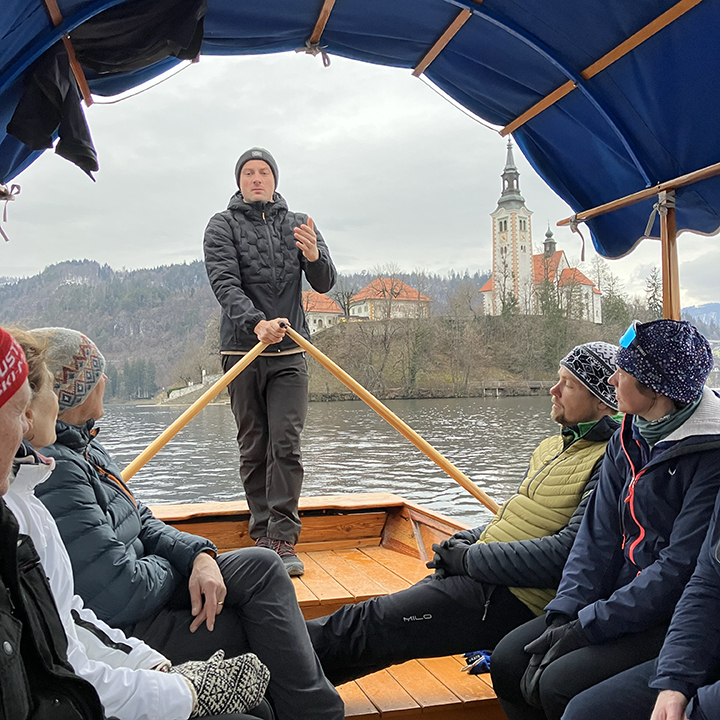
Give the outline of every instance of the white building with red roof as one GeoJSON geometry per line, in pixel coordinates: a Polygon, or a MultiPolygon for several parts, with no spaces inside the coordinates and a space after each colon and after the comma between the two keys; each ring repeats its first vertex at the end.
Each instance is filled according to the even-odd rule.
{"type": "Polygon", "coordinates": [[[391,319],[423,318],[428,317],[429,313],[430,298],[396,278],[376,278],[350,299],[350,319],[378,320],[391,319]]]}
{"type": "Polygon", "coordinates": [[[337,302],[325,294],[316,292],[312,290],[303,291],[302,296],[303,307],[311,334],[340,322],[344,319],[344,315],[343,311],[337,302]]]}
{"type": "Polygon", "coordinates": [[[563,310],[575,317],[597,323],[602,323],[602,294],[595,284],[578,269],[570,266],[564,251],[556,249],[556,242],[548,226],[542,253],[532,253],[531,211],[527,209],[519,187],[519,173],[514,163],[512,142],[508,141],[506,165],[502,175],[503,188],[496,210],[491,214],[493,225],[493,274],[480,290],[486,314],[499,315],[509,302],[516,304],[518,313],[533,315],[542,314],[542,297],[545,290],[550,290],[563,310]]]}

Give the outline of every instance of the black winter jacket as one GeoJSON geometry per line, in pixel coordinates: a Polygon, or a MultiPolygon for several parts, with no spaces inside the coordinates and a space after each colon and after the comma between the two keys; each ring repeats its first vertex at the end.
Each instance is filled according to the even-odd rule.
{"type": "Polygon", "coordinates": [[[45,573],[31,539],[27,536],[19,534],[18,523],[4,501],[0,499],[0,719],[5,720],[102,720],[104,715],[101,703],[93,687],[74,673],[67,659],[67,639],[45,573]]]}
{"type": "Polygon", "coordinates": [[[149,508],[134,500],[121,479],[121,471],[99,442],[94,437],[92,420],[81,427],[57,421],[57,442],[41,451],[56,460],[56,468],[47,481],[37,486],[35,492],[54,517],[72,563],[76,591],[100,619],[115,627],[126,628],[146,618],[152,617],[166,605],[179,583],[187,583],[196,556],[205,550],[216,550],[209,540],[179,531],[154,518],[149,508]]]}
{"type": "MultiPolygon", "coordinates": [[[[567,525],[557,533],[527,540],[473,544],[468,550],[467,563],[470,576],[480,581],[508,587],[551,588],[557,587],[567,559],[600,474],[602,459],[596,464],[588,481],[581,501],[567,525]]],[[[609,416],[603,416],[583,438],[595,442],[607,443],[621,424],[609,416]]],[[[479,527],[468,532],[467,539],[476,542],[484,528],[479,527]]],[[[566,440],[563,452],[572,444],[573,432],[565,429],[562,436],[566,440]]]]}
{"type": "Polygon", "coordinates": [[[669,689],[681,692],[693,700],[685,713],[690,720],[707,720],[720,717],[720,683],[713,674],[720,661],[720,495],[717,500],[709,531],[700,553],[695,571],[678,604],[658,660],[656,676],[649,683],[650,687],[659,690],[669,689]]]}
{"type": "MultiPolygon", "coordinates": [[[[302,307],[302,272],[316,292],[327,293],[335,283],[336,272],[327,247],[320,233],[315,229],[320,256],[316,262],[308,262],[296,245],[293,230],[308,221],[308,215],[290,212],[284,199],[276,192],[271,203],[246,203],[238,191],[231,199],[227,210],[216,214],[210,220],[204,234],[204,252],[206,268],[211,286],[222,308],[220,351],[248,351],[259,342],[253,328],[261,321],[285,316],[295,330],[309,340],[309,331],[302,307]]],[[[268,347],[264,354],[298,348],[287,336],[282,342],[268,347]]]]}

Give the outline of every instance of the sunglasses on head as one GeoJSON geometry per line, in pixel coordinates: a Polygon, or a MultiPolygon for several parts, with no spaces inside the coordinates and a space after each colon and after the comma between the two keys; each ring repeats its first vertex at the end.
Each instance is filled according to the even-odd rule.
{"type": "Polygon", "coordinates": [[[665,375],[645,349],[641,345],[637,337],[637,329],[641,323],[635,319],[619,340],[619,345],[626,349],[633,348],[648,362],[661,378],[665,378],[665,375]]]}

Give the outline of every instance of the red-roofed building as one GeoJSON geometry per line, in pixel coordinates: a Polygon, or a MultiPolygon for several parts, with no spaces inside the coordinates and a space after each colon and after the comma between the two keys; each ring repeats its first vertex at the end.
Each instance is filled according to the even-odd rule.
{"type": "Polygon", "coordinates": [[[499,315],[508,302],[516,303],[518,312],[531,315],[540,314],[540,304],[538,298],[538,289],[549,282],[554,287],[559,304],[566,312],[572,311],[574,316],[597,323],[602,323],[602,293],[578,268],[571,268],[564,251],[556,249],[556,242],[548,226],[543,253],[532,254],[532,243],[531,212],[527,209],[519,187],[519,173],[514,163],[512,142],[508,142],[506,166],[502,175],[503,189],[496,209],[491,215],[493,222],[493,274],[480,290],[486,314],[499,315]]]}
{"type": "Polygon", "coordinates": [[[430,299],[405,283],[395,278],[377,278],[353,296],[350,301],[350,319],[382,320],[387,319],[419,318],[428,317],[429,311],[430,299]]]}
{"type": "Polygon", "coordinates": [[[343,320],[344,314],[337,302],[325,294],[318,293],[312,290],[303,291],[302,296],[303,307],[311,334],[330,326],[334,325],[343,320]]]}

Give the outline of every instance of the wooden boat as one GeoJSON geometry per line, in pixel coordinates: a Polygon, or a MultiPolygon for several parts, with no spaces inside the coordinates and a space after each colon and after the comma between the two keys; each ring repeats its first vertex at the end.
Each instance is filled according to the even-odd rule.
{"type": "MultiPolygon", "coordinates": [[[[706,91],[720,51],[710,32],[717,24],[718,4],[702,0],[631,3],[614,0],[598,10],[598,3],[547,2],[539,18],[531,0],[510,4],[448,0],[418,4],[407,0],[375,4],[371,12],[352,3],[298,1],[290,16],[282,3],[268,4],[261,13],[230,0],[215,0],[206,19],[208,53],[294,51],[303,37],[309,53],[334,53],[409,68],[450,90],[470,111],[512,134],[551,186],[579,212],[561,223],[576,229],[579,222],[590,222],[597,248],[605,257],[620,257],[631,251],[643,234],[652,201],[657,195],[662,243],[665,317],[680,318],[675,207],[682,227],[709,234],[717,233],[720,205],[718,149],[717,113],[707,109],[714,97],[706,91]],[[622,209],[610,224],[596,220],[601,214],[622,209]],[[685,51],[690,45],[704,47],[703,55],[685,51]],[[700,58],[705,72],[696,72],[700,58]],[[692,193],[682,189],[695,182],[692,193]]],[[[318,617],[343,605],[407,587],[427,573],[424,565],[431,544],[462,525],[393,495],[352,495],[301,499],[303,526],[299,547],[308,572],[294,583],[305,617],[318,617]]],[[[472,677],[460,672],[460,660],[451,657],[405,663],[341,687],[349,718],[436,716],[488,720],[503,717],[486,676],[472,677]]],[[[105,9],[116,10],[131,0],[80,0],[58,3],[53,0],[30,0],[14,5],[0,20],[0,95],[6,123],[36,60],[60,38],[66,45],[75,77],[88,105],[93,89],[109,94],[133,87],[167,68],[164,62],[144,73],[116,73],[111,78],[92,76],[88,82],[67,34],[105,9]]],[[[156,515],[178,527],[210,537],[224,551],[249,545],[247,505],[236,502],[155,507],[156,515]]],[[[34,159],[29,149],[0,131],[0,183],[7,183],[34,159]]],[[[0,186],[0,200],[13,200],[20,188],[0,186]]]]}
{"type": "MultiPolygon", "coordinates": [[[[431,545],[468,526],[392,494],[374,493],[300,498],[300,511],[303,527],[297,548],[306,568],[305,576],[293,579],[298,601],[305,617],[309,619],[324,616],[349,603],[354,603],[407,588],[427,575],[426,561],[432,556],[431,545]]],[[[445,720],[499,720],[504,717],[496,698],[488,675],[473,676],[460,671],[464,661],[458,656],[409,661],[340,686],[339,691],[346,705],[346,717],[356,719],[441,717],[445,720]]],[[[248,530],[249,513],[246,501],[154,506],[152,510],[156,517],[182,530],[211,538],[222,552],[252,545],[248,530]]]]}

